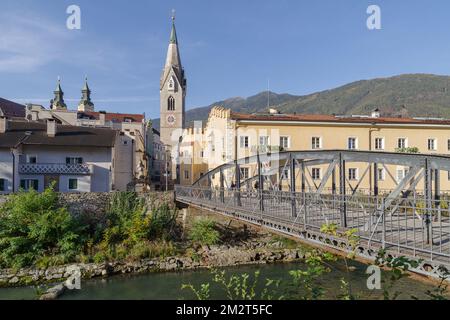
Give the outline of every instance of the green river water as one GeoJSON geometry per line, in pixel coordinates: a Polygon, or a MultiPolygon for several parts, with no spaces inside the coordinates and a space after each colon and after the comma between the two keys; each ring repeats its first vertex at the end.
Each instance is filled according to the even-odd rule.
{"type": "MultiPolygon", "coordinates": [[[[167,299],[171,300],[194,299],[193,294],[187,290],[181,290],[181,285],[191,283],[197,287],[202,283],[211,282],[211,298],[216,299],[226,299],[224,292],[212,283],[210,271],[206,270],[171,273],[154,273],[137,276],[118,276],[107,279],[91,280],[82,282],[82,289],[78,291],[71,291],[64,294],[60,299],[71,300],[158,300],[167,299]]],[[[351,263],[357,269],[350,273],[343,272],[345,269],[341,263],[337,262],[332,265],[332,272],[324,275],[320,279],[320,285],[326,289],[325,299],[336,299],[340,291],[340,279],[345,276],[350,282],[353,293],[358,295],[360,299],[382,299],[382,291],[369,291],[366,286],[367,277],[365,273],[366,266],[355,262],[351,263]]],[[[300,263],[290,263],[286,264],[258,265],[226,268],[227,275],[247,273],[251,275],[258,269],[261,273],[258,291],[260,291],[267,278],[274,279],[290,280],[289,271],[305,267],[300,263]]],[[[412,294],[420,299],[428,298],[424,292],[435,287],[430,284],[408,278],[397,283],[394,290],[402,292],[399,299],[411,299],[412,294]]],[[[0,300],[36,299],[36,289],[32,287],[22,288],[0,289],[0,300]]],[[[280,290],[287,291],[290,287],[286,285],[281,285],[280,290]]]]}

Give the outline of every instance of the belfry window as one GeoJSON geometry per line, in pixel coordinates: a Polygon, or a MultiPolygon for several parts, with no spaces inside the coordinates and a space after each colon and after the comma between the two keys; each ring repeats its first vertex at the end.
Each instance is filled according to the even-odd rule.
{"type": "Polygon", "coordinates": [[[175,100],[171,95],[168,99],[168,111],[175,111],[175,100]]]}

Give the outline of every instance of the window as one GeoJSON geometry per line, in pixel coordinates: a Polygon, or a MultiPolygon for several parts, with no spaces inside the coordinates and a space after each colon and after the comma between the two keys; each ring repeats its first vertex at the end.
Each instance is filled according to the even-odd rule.
{"type": "Polygon", "coordinates": [[[204,152],[203,149],[200,153],[200,158],[204,158],[204,152]]]}
{"type": "Polygon", "coordinates": [[[242,178],[245,180],[249,179],[249,168],[241,168],[242,174],[242,178]]]}
{"type": "Polygon", "coordinates": [[[168,83],[168,86],[169,90],[174,90],[175,88],[175,82],[173,78],[171,78],[168,83]]]}
{"type": "Polygon", "coordinates": [[[37,156],[35,156],[27,155],[27,163],[30,164],[36,164],[37,162],[37,156]]]}
{"type": "Polygon", "coordinates": [[[168,99],[168,111],[175,111],[175,100],[171,95],[168,99]]]}
{"type": "Polygon", "coordinates": [[[409,170],[408,168],[397,168],[396,173],[396,178],[398,183],[402,181],[406,176],[408,174],[409,170]]]}
{"type": "Polygon", "coordinates": [[[249,137],[247,136],[241,136],[240,139],[240,148],[249,148],[249,137]]]}
{"type": "Polygon", "coordinates": [[[282,174],[282,178],[285,179],[290,179],[290,169],[286,168],[284,170],[283,168],[282,174]]]}
{"type": "Polygon", "coordinates": [[[348,149],[350,150],[354,150],[358,148],[357,143],[357,138],[351,137],[349,138],[348,139],[348,149]]]}
{"type": "Polygon", "coordinates": [[[189,179],[189,172],[190,171],[186,170],[184,172],[184,177],[186,180],[189,179]]]}
{"type": "Polygon", "coordinates": [[[66,164],[69,165],[82,164],[83,162],[83,158],[79,157],[66,157],[66,164]]]}
{"type": "Polygon", "coordinates": [[[435,151],[437,149],[437,145],[436,140],[437,139],[431,138],[429,139],[428,140],[428,150],[431,151],[435,151]]]}
{"type": "Polygon", "coordinates": [[[280,147],[284,149],[288,149],[290,148],[290,144],[289,137],[285,136],[281,136],[280,139],[280,147]]]}
{"type": "Polygon", "coordinates": [[[384,150],[384,138],[376,138],[375,141],[375,149],[378,150],[384,150]]]}
{"type": "Polygon", "coordinates": [[[27,191],[31,189],[38,191],[39,187],[39,180],[31,179],[22,179],[20,182],[20,186],[23,190],[27,191]]]}
{"type": "Polygon", "coordinates": [[[0,179],[0,192],[6,191],[5,190],[5,184],[6,186],[5,181],[5,179],[1,178],[3,179],[0,179]]]}
{"type": "Polygon", "coordinates": [[[351,181],[358,180],[358,169],[354,168],[349,168],[348,173],[348,179],[351,181]]]}
{"type": "Polygon", "coordinates": [[[312,149],[320,149],[322,147],[321,142],[321,138],[319,137],[312,137],[312,149]]]}
{"type": "Polygon", "coordinates": [[[267,136],[260,136],[260,145],[263,146],[268,146],[269,144],[269,137],[267,136]]]}
{"type": "Polygon", "coordinates": [[[405,138],[398,138],[398,141],[397,146],[399,149],[403,149],[408,147],[407,139],[405,138]]]}
{"type": "Polygon", "coordinates": [[[448,151],[450,151],[450,139],[448,139],[448,151]]]}
{"type": "Polygon", "coordinates": [[[384,181],[385,179],[385,172],[383,168],[378,168],[377,173],[377,179],[380,181],[384,181]]]}
{"type": "Polygon", "coordinates": [[[69,188],[67,189],[72,190],[78,190],[78,179],[69,179],[69,188]]]}
{"type": "Polygon", "coordinates": [[[321,178],[321,169],[319,168],[312,168],[312,179],[315,180],[320,180],[321,178]]]}

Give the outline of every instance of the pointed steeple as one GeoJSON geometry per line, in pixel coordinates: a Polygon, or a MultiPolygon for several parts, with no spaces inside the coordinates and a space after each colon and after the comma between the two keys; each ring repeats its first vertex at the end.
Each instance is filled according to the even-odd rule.
{"type": "Polygon", "coordinates": [[[87,77],[86,75],[84,85],[82,89],[82,97],[79,104],[78,109],[78,111],[84,112],[85,111],[94,111],[94,105],[91,100],[91,91],[88,84],[87,77]]]}
{"type": "Polygon", "coordinates": [[[170,43],[173,44],[178,44],[176,31],[175,22],[175,16],[173,13],[172,18],[172,29],[170,39],[170,43]]]}
{"type": "Polygon", "coordinates": [[[173,10],[172,19],[172,26],[166,60],[165,66],[161,78],[161,88],[167,80],[167,76],[168,77],[172,69],[173,69],[180,84],[183,86],[185,85],[184,76],[184,71],[182,66],[181,61],[178,44],[175,22],[175,14],[173,10]]]}
{"type": "Polygon", "coordinates": [[[55,90],[54,93],[54,99],[51,100],[51,104],[50,108],[53,109],[67,109],[67,106],[64,101],[64,93],[61,87],[61,80],[59,76],[58,78],[57,85],[55,90]]]}

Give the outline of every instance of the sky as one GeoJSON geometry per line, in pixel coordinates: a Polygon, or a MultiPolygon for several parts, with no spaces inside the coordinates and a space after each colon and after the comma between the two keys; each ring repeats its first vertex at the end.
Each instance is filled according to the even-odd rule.
{"type": "Polygon", "coordinates": [[[450,74],[450,1],[446,0],[347,0],[343,1],[331,0],[158,0],[0,0],[0,97],[23,103],[37,103],[48,107],[59,75],[67,104],[74,109],[80,99],[84,76],[88,77],[96,110],[127,113],[145,113],[148,118],[159,118],[159,81],[166,54],[170,34],[172,9],[176,9],[176,23],[182,61],[188,80],[187,109],[204,106],[231,97],[247,97],[266,90],[270,82],[270,91],[302,95],[329,89],[354,81],[410,73],[450,74]],[[69,16],[66,11],[71,4],[81,8],[81,30],[69,30],[65,24],[69,16]],[[368,30],[366,22],[369,16],[367,9],[369,5],[378,5],[381,11],[381,30],[368,30]]]}

